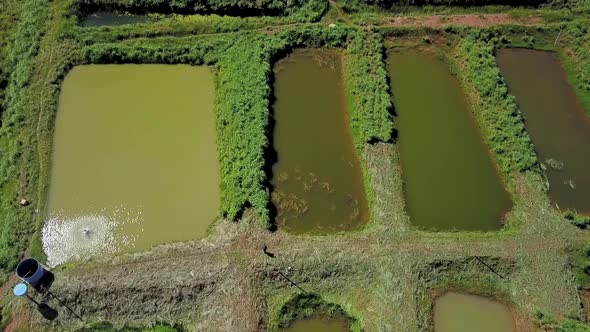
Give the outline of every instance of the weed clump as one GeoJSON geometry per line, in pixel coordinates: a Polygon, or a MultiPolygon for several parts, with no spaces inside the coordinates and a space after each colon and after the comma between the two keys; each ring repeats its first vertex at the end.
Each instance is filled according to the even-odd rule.
{"type": "Polygon", "coordinates": [[[356,331],[360,329],[356,320],[345,312],[339,305],[326,302],[316,294],[303,294],[296,296],[284,304],[280,312],[279,323],[280,328],[288,327],[291,324],[296,320],[308,318],[314,316],[324,317],[328,318],[336,316],[340,316],[345,317],[350,326],[352,331],[356,331]]]}

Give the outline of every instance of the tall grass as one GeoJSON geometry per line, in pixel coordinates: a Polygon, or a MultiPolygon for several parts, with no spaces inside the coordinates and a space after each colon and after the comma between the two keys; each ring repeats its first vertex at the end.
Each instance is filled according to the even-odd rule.
{"type": "Polygon", "coordinates": [[[150,0],[79,0],[75,3],[80,13],[88,13],[101,10],[112,11],[127,11],[137,13],[162,13],[167,14],[171,13],[186,14],[219,14],[235,16],[260,16],[264,15],[277,16],[295,16],[312,20],[318,19],[321,14],[327,9],[327,0],[261,0],[257,1],[245,0],[180,0],[172,1],[150,0]]]}
{"type": "Polygon", "coordinates": [[[18,26],[7,64],[12,70],[6,91],[0,131],[0,148],[2,152],[0,159],[0,269],[0,281],[6,277],[5,273],[13,269],[27,246],[30,235],[33,230],[31,226],[32,210],[18,206],[20,183],[29,179],[22,179],[28,173],[18,168],[24,149],[31,148],[26,146],[26,139],[21,131],[31,120],[27,115],[28,111],[25,107],[25,93],[32,76],[35,56],[38,52],[44,24],[48,14],[48,0],[27,0],[22,5],[22,14],[21,22],[18,26]]]}
{"type": "Polygon", "coordinates": [[[15,34],[21,14],[21,8],[20,1],[12,0],[4,0],[2,3],[3,8],[0,12],[0,114],[2,113],[4,96],[4,90],[8,84],[8,80],[12,67],[8,63],[8,58],[10,50],[14,41],[15,34]]]}
{"type": "Polygon", "coordinates": [[[505,175],[512,172],[539,171],[538,163],[533,144],[525,128],[523,118],[519,110],[514,97],[508,93],[508,88],[501,75],[494,57],[494,36],[486,33],[476,32],[465,39],[459,48],[460,65],[466,81],[473,89],[477,95],[475,108],[477,115],[485,124],[482,128],[485,139],[488,145],[497,158],[500,168],[505,175]]]}
{"type": "Polygon", "coordinates": [[[347,49],[345,59],[344,72],[349,98],[351,124],[357,148],[368,142],[380,141],[385,142],[391,139],[393,125],[391,111],[392,105],[384,62],[384,56],[383,37],[377,33],[363,33],[359,32],[352,39],[347,49]]]}

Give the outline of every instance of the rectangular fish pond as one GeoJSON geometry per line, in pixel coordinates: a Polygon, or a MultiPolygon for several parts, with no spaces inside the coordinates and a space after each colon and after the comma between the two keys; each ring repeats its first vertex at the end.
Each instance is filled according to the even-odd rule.
{"type": "Polygon", "coordinates": [[[343,231],[358,228],[368,220],[368,211],[359,159],[356,153],[348,120],[346,95],[343,84],[340,54],[335,51],[323,50],[301,50],[295,52],[276,64],[274,71],[275,79],[274,88],[275,102],[273,106],[274,122],[273,143],[277,159],[272,169],[272,201],[277,210],[276,222],[279,227],[294,233],[323,233],[343,231]]]}
{"type": "Polygon", "coordinates": [[[556,53],[525,49],[501,49],[496,52],[497,62],[509,88],[509,92],[515,96],[520,109],[525,119],[525,126],[533,141],[538,156],[549,182],[549,196],[561,208],[574,210],[586,215],[590,214],[590,121],[576,95],[574,90],[568,82],[566,74],[556,53]]]}
{"type": "Polygon", "coordinates": [[[515,331],[513,316],[511,312],[507,306],[497,301],[484,297],[458,293],[450,292],[438,297],[435,301],[433,311],[433,323],[435,332],[511,332],[515,331]]]}
{"type": "Polygon", "coordinates": [[[408,50],[389,52],[387,63],[394,103],[397,115],[395,120],[399,134],[399,143],[407,209],[413,224],[426,230],[457,230],[488,231],[501,229],[503,215],[510,209],[512,204],[484,143],[465,96],[457,79],[453,77],[447,64],[432,55],[408,50]]]}
{"type": "Polygon", "coordinates": [[[125,251],[146,250],[157,244],[191,240],[205,236],[208,227],[217,218],[220,203],[219,168],[215,141],[214,78],[209,68],[180,65],[89,65],[76,67],[67,75],[63,83],[55,127],[46,224],[43,230],[43,243],[50,266],[88,256],[125,251]]]}

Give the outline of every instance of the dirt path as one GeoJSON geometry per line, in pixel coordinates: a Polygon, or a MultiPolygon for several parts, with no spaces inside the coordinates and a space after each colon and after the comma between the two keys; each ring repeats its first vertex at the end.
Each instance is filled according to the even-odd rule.
{"type": "Polygon", "coordinates": [[[387,17],[382,19],[383,26],[394,27],[442,27],[454,25],[456,26],[485,27],[499,25],[521,24],[532,25],[542,23],[542,18],[535,16],[530,16],[518,18],[513,17],[507,14],[472,14],[468,15],[443,15],[421,16],[411,16],[387,17]]]}

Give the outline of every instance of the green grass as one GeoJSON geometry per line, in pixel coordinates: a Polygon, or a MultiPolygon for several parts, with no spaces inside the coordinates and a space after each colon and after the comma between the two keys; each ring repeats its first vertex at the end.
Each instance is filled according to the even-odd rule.
{"type": "Polygon", "coordinates": [[[569,25],[565,30],[562,38],[566,40],[566,44],[570,47],[560,49],[560,60],[566,72],[571,85],[574,87],[577,96],[588,116],[590,116],[590,61],[588,54],[590,51],[590,33],[587,27],[589,22],[586,20],[578,20],[569,25]]]}
{"type": "Polygon", "coordinates": [[[503,173],[508,174],[512,172],[540,171],[532,142],[525,129],[523,118],[519,111],[514,97],[509,95],[507,86],[501,75],[494,58],[494,43],[489,36],[483,34],[479,36],[466,38],[459,49],[458,57],[464,73],[464,83],[469,85],[467,91],[477,94],[477,102],[473,102],[476,116],[485,125],[480,125],[483,130],[484,137],[490,149],[495,156],[503,173]]]}
{"type": "Polygon", "coordinates": [[[47,2],[43,0],[28,0],[22,4],[23,15],[21,21],[16,30],[16,34],[7,61],[9,67],[13,68],[5,95],[4,108],[2,115],[2,126],[0,130],[0,144],[2,148],[2,155],[0,159],[0,226],[3,230],[0,234],[0,279],[4,279],[6,273],[12,270],[28,245],[29,237],[35,230],[32,213],[35,207],[34,203],[26,207],[21,207],[17,204],[21,198],[33,199],[33,195],[29,196],[27,191],[30,181],[26,176],[36,174],[35,170],[30,173],[18,168],[20,162],[31,157],[30,137],[22,129],[33,119],[27,118],[26,98],[25,93],[33,74],[34,60],[39,49],[41,36],[48,8],[47,2]]]}

